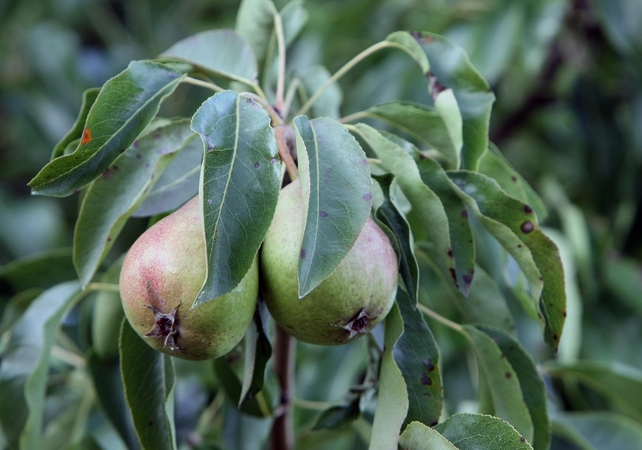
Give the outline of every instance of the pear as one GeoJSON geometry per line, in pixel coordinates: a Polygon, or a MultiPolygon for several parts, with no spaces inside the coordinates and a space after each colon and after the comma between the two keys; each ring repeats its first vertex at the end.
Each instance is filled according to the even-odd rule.
{"type": "Polygon", "coordinates": [[[301,186],[298,180],[287,186],[281,191],[273,220],[263,243],[260,261],[266,304],[275,321],[285,330],[301,341],[322,345],[336,345],[346,343],[368,332],[386,316],[395,300],[398,278],[398,264],[396,254],[388,238],[372,219],[368,219],[351,249],[333,273],[302,299],[298,295],[298,265],[303,232],[302,201],[301,186]]]}
{"type": "Polygon", "coordinates": [[[225,354],[235,347],[243,337],[253,317],[257,301],[258,287],[258,264],[256,259],[239,285],[229,293],[192,308],[195,299],[204,283],[206,275],[206,252],[202,218],[198,198],[195,197],[175,212],[156,223],[138,238],[127,254],[120,275],[120,289],[125,315],[136,332],[152,347],[161,352],[184,359],[199,360],[215,358],[225,354]]]}

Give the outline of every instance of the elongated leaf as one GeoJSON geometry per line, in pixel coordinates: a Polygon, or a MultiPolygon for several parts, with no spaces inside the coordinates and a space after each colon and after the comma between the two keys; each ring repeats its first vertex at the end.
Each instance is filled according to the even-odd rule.
{"type": "Polygon", "coordinates": [[[0,336],[9,331],[21,318],[34,300],[41,294],[43,290],[39,288],[33,288],[21,292],[10,298],[3,306],[2,310],[0,310],[0,336]]]}
{"type": "Polygon", "coordinates": [[[393,357],[393,348],[404,331],[403,321],[397,305],[395,304],[386,318],[385,323],[384,351],[382,356],[379,380],[379,390],[378,401],[373,424],[369,450],[388,450],[396,447],[401,428],[408,410],[408,393],[403,376],[393,357]]]}
{"type": "Polygon", "coordinates": [[[394,181],[394,176],[390,174],[375,177],[383,192],[384,198],[382,205],[375,212],[375,219],[385,224],[393,233],[394,239],[397,243],[398,254],[398,258],[400,265],[400,273],[406,287],[406,291],[409,296],[410,303],[414,309],[416,306],[418,295],[418,289],[419,271],[416,259],[414,253],[414,243],[411,231],[408,223],[406,219],[401,213],[394,197],[390,192],[391,185],[394,181]]]}
{"type": "Polygon", "coordinates": [[[229,292],[235,288],[249,270],[272,219],[278,198],[281,174],[276,143],[269,116],[257,102],[230,91],[225,91],[209,98],[194,115],[191,126],[202,138],[205,148],[201,178],[208,266],[206,281],[195,302],[193,307],[229,292]]]}
{"type": "Polygon", "coordinates": [[[449,254],[455,261],[455,270],[452,274],[461,293],[467,296],[474,277],[475,269],[475,249],[472,233],[468,219],[468,212],[463,202],[458,195],[458,189],[449,179],[442,167],[432,159],[422,155],[415,160],[422,180],[441,200],[448,220],[451,248],[449,254]]]}
{"type": "Polygon", "coordinates": [[[137,435],[142,448],[147,449],[174,450],[176,446],[173,428],[173,406],[172,393],[174,386],[174,371],[173,364],[169,356],[164,355],[148,346],[136,333],[125,318],[122,323],[120,344],[121,360],[121,371],[125,395],[137,435]]]}
{"type": "Polygon", "coordinates": [[[261,391],[255,396],[250,398],[246,398],[244,402],[241,401],[242,384],[232,366],[237,359],[242,359],[242,355],[231,353],[223,357],[214,360],[214,367],[216,371],[217,379],[220,383],[226,395],[234,405],[239,405],[238,409],[244,413],[256,417],[267,417],[271,415],[271,402],[265,391],[261,391]]]}
{"type": "Polygon", "coordinates": [[[532,449],[531,445],[508,423],[496,417],[486,415],[466,413],[460,413],[452,416],[434,428],[451,442],[460,450],[521,450],[532,449]]]}
{"type": "Polygon", "coordinates": [[[463,169],[476,170],[480,159],[488,145],[488,136],[490,113],[495,97],[488,84],[471,63],[464,50],[442,36],[430,33],[423,32],[414,35],[425,52],[431,64],[431,72],[436,78],[437,82],[453,91],[463,120],[463,140],[462,159],[463,169]]]}
{"type": "Polygon", "coordinates": [[[529,441],[533,439],[534,427],[520,387],[520,382],[514,369],[504,356],[495,341],[485,333],[470,325],[466,325],[462,327],[473,343],[479,365],[484,374],[490,390],[495,412],[497,416],[507,421],[529,441]]]}
{"type": "Polygon", "coordinates": [[[129,147],[157,113],[161,101],[173,92],[185,75],[160,63],[148,61],[133,61],[127,69],[105,83],[88,115],[80,144],[73,154],[58,157],[45,166],[29,184],[34,194],[57,196],[69,195],[90,182],[108,168],[115,159],[129,147]]]}
{"type": "Polygon", "coordinates": [[[95,352],[90,352],[86,359],[88,368],[94,383],[94,388],[100,405],[104,413],[120,435],[123,440],[126,444],[128,449],[139,449],[140,447],[138,439],[127,404],[119,361],[117,360],[106,361],[98,357],[95,352]]]}
{"type": "Polygon", "coordinates": [[[199,193],[200,174],[203,156],[203,146],[201,140],[193,139],[188,141],[179,153],[174,157],[150,190],[145,196],[143,201],[132,215],[132,217],[146,217],[175,210],[199,193]]]}
{"type": "MultiPolygon", "coordinates": [[[[435,193],[422,181],[420,173],[412,156],[401,147],[370,126],[363,124],[358,124],[350,128],[355,131],[373,150],[382,161],[384,166],[395,175],[399,185],[426,229],[430,231],[428,238],[430,244],[426,250],[430,259],[434,261],[445,276],[449,278],[455,273],[455,265],[453,260],[450,256],[451,248],[447,217],[442,203],[435,193]]],[[[453,282],[457,280],[453,276],[453,282]]]]}
{"type": "Polygon", "coordinates": [[[488,221],[481,221],[517,260],[531,283],[531,291],[536,283],[535,277],[540,278],[544,285],[540,303],[545,321],[544,337],[547,343],[556,349],[562,332],[566,313],[566,303],[564,283],[564,272],[558,250],[554,243],[539,229],[534,211],[530,206],[506,194],[495,181],[481,174],[463,171],[449,173],[450,177],[460,189],[475,200],[477,208],[482,215],[507,227],[500,233],[495,226],[494,230],[487,226],[488,221]],[[524,253],[525,248],[530,253],[540,275],[533,271],[528,258],[528,254],[524,253]]]}
{"type": "Polygon", "coordinates": [[[32,288],[40,288],[45,289],[65,281],[70,281],[76,279],[76,274],[73,265],[71,248],[62,248],[48,251],[15,260],[5,265],[0,268],[0,279],[10,285],[14,292],[20,292],[32,288]],[[34,274],[39,274],[35,278],[34,274]]]}
{"type": "Polygon", "coordinates": [[[205,73],[223,77],[227,79],[246,83],[255,81],[258,71],[256,58],[247,42],[233,30],[228,29],[210,30],[199,33],[179,41],[160,55],[163,58],[179,60],[193,65],[205,73]]]}
{"type": "Polygon", "coordinates": [[[393,44],[408,54],[419,66],[423,74],[427,74],[430,69],[429,62],[424,51],[411,34],[405,31],[397,31],[387,36],[385,41],[393,44]]]}
{"type": "Polygon", "coordinates": [[[128,219],[141,203],[155,181],[173,158],[188,142],[197,136],[190,130],[189,121],[185,119],[151,130],[140,137],[126,152],[119,156],[101,176],[92,182],[85,194],[76,224],[74,238],[74,261],[79,277],[83,285],[87,285],[105,257],[128,219]]]}
{"type": "Polygon", "coordinates": [[[594,389],[610,400],[624,412],[642,423],[642,372],[635,368],[616,363],[610,363],[583,361],[567,365],[553,364],[546,364],[545,369],[551,376],[575,379],[594,389]]]}
{"type": "Polygon", "coordinates": [[[311,120],[304,116],[299,116],[294,120],[297,136],[297,148],[303,200],[303,212],[305,224],[298,269],[299,285],[299,296],[303,297],[333,272],[351,248],[369,215],[372,202],[372,184],[365,154],[357,142],[341,124],[329,118],[319,118],[311,120]]]}
{"type": "Polygon", "coordinates": [[[273,37],[274,23],[274,15],[277,14],[277,9],[271,0],[243,0],[240,5],[236,20],[236,32],[248,43],[260,65],[265,60],[271,45],[275,45],[272,41],[273,37]]]}
{"type": "Polygon", "coordinates": [[[628,307],[640,317],[642,317],[642,294],[642,277],[639,276],[642,271],[642,266],[636,259],[618,255],[610,258],[607,264],[604,264],[604,281],[606,286],[617,298],[620,302],[628,307]]]}
{"type": "MultiPolygon", "coordinates": [[[[119,359],[119,343],[121,323],[124,317],[124,310],[119,292],[109,291],[100,291],[96,296],[92,314],[93,314],[91,325],[91,342],[94,354],[93,357],[104,361],[115,360],[119,359]]],[[[107,283],[118,284],[125,255],[121,255],[108,269],[105,273],[100,276],[100,282],[107,283]]]]}
{"type": "Polygon", "coordinates": [[[555,434],[562,436],[577,446],[580,450],[598,450],[607,449],[630,450],[638,450],[642,441],[642,425],[624,416],[608,412],[578,412],[574,413],[559,413],[555,415],[554,420],[555,434]]]}
{"type": "Polygon", "coordinates": [[[48,289],[32,302],[23,316],[12,329],[0,367],[0,397],[5,405],[11,405],[11,408],[0,408],[0,420],[5,436],[11,447],[33,449],[42,448],[41,438],[50,352],[56,332],[64,315],[74,303],[80,290],[80,284],[74,281],[60,284],[48,289]]]}
{"type": "Polygon", "coordinates": [[[407,427],[400,437],[398,442],[399,446],[402,450],[456,450],[457,448],[449,441],[435,430],[419,422],[412,422],[407,427]]]}
{"type": "Polygon", "coordinates": [[[253,397],[263,388],[265,376],[265,368],[272,354],[272,347],[268,338],[269,326],[269,313],[264,302],[262,300],[258,305],[253,320],[246,334],[245,341],[245,359],[243,383],[239,401],[239,405],[241,405],[253,397]]]}
{"type": "Polygon", "coordinates": [[[356,420],[361,415],[360,404],[360,397],[356,395],[353,400],[347,404],[334,406],[322,411],[318,418],[313,430],[317,430],[324,429],[333,430],[341,427],[356,420]]]}
{"type": "Polygon", "coordinates": [[[413,138],[422,146],[434,149],[442,154],[451,169],[459,167],[459,153],[458,142],[452,139],[449,129],[440,112],[434,107],[406,101],[396,101],[372,106],[358,115],[362,117],[374,118],[385,122],[413,138]]]}
{"type": "Polygon", "coordinates": [[[537,216],[540,223],[546,218],[548,213],[544,204],[539,196],[515,169],[510,164],[495,145],[491,143],[479,162],[479,172],[495,179],[502,189],[508,194],[522,201],[532,207],[537,216]]]}
{"type": "MultiPolygon", "coordinates": [[[[340,107],[343,100],[343,94],[338,84],[333,82],[321,95],[312,106],[310,111],[310,115],[316,117],[329,117],[335,119],[340,118],[340,107]]],[[[331,76],[327,69],[323,66],[319,65],[313,65],[305,68],[298,73],[298,77],[307,95],[306,98],[301,99],[303,103],[316,92],[331,76]]]]}
{"type": "Polygon", "coordinates": [[[551,433],[551,426],[548,414],[548,406],[547,395],[543,380],[539,374],[532,358],[524,349],[517,340],[499,330],[477,324],[476,328],[490,336],[497,345],[508,362],[516,373],[524,399],[534,426],[534,434],[531,442],[534,450],[546,450],[550,447],[551,433]]]}
{"type": "Polygon", "coordinates": [[[397,292],[397,302],[404,326],[404,330],[393,349],[393,357],[403,376],[407,388],[409,404],[407,417],[404,422],[418,421],[426,425],[433,426],[438,423],[443,407],[443,390],[440,369],[440,359],[439,350],[432,333],[419,310],[414,309],[407,292],[400,287],[397,292]]]}
{"type": "Polygon", "coordinates": [[[100,88],[90,88],[83,93],[83,98],[80,111],[76,121],[71,129],[54,148],[51,157],[52,160],[64,154],[66,148],[73,142],[82,138],[82,134],[88,114],[96,99],[100,91],[100,88]]]}

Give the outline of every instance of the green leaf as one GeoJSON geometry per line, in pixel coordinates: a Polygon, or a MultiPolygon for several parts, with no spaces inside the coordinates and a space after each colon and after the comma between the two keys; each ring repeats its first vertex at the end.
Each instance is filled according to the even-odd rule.
{"type": "Polygon", "coordinates": [[[628,307],[640,317],[642,317],[642,299],[640,294],[642,291],[642,278],[639,273],[642,273],[642,265],[636,260],[632,258],[619,255],[613,255],[602,267],[605,285],[615,296],[619,301],[628,307]]]}
{"type": "Polygon", "coordinates": [[[395,303],[385,320],[384,352],[382,356],[379,380],[379,389],[378,401],[375,413],[369,450],[388,450],[396,447],[402,425],[408,411],[408,393],[403,376],[393,357],[393,348],[404,331],[403,321],[397,305],[395,303]]]}
{"type": "Polygon", "coordinates": [[[506,193],[522,201],[527,204],[534,210],[537,215],[539,222],[544,221],[548,214],[545,206],[539,196],[517,171],[510,164],[496,146],[491,142],[489,147],[480,160],[478,168],[479,172],[494,179],[506,193]]]}
{"type": "Polygon", "coordinates": [[[303,29],[308,20],[309,15],[303,6],[303,0],[292,0],[282,8],[280,12],[282,23],[283,24],[284,38],[286,46],[290,45],[303,29]]]}
{"type": "Polygon", "coordinates": [[[448,219],[445,212],[444,207],[439,198],[423,181],[413,157],[403,148],[372,127],[364,124],[357,124],[350,127],[369,145],[381,160],[386,169],[395,175],[397,182],[412,206],[414,211],[420,219],[423,226],[431,232],[428,236],[429,244],[426,250],[430,259],[438,266],[440,271],[449,279],[455,271],[455,265],[453,259],[449,255],[451,248],[448,219]]]}
{"type": "Polygon", "coordinates": [[[121,371],[125,395],[131,414],[134,426],[142,448],[147,449],[172,450],[176,449],[175,437],[173,427],[173,406],[174,370],[171,358],[153,349],[138,336],[126,319],[122,322],[120,343],[121,371]]]}
{"type": "Polygon", "coordinates": [[[423,74],[427,74],[430,69],[430,65],[425,53],[414,37],[409,33],[405,31],[396,31],[386,37],[385,41],[391,43],[396,44],[395,46],[408,54],[419,66],[423,74]]]}
{"type": "Polygon", "coordinates": [[[481,370],[485,376],[492,399],[495,412],[497,416],[507,421],[529,441],[531,441],[534,433],[534,426],[522,393],[520,382],[514,369],[506,359],[495,341],[485,333],[470,325],[464,325],[463,330],[469,337],[474,346],[475,353],[481,370]]]}
{"type": "Polygon", "coordinates": [[[249,327],[245,337],[245,350],[244,355],[245,359],[243,383],[239,401],[239,406],[255,396],[263,388],[265,377],[265,372],[266,366],[272,354],[272,347],[270,343],[268,335],[269,329],[269,313],[264,302],[262,300],[257,306],[253,321],[249,327]]]}
{"type": "Polygon", "coordinates": [[[538,227],[535,213],[531,207],[505,193],[494,180],[478,173],[463,171],[452,171],[447,174],[465,194],[464,201],[469,196],[475,203],[467,202],[479,215],[482,223],[517,261],[527,277],[531,286],[531,294],[534,299],[539,299],[538,290],[539,282],[543,282],[542,296],[540,303],[545,322],[544,336],[547,343],[556,349],[562,332],[566,313],[566,304],[563,268],[557,247],[538,227]]]}
{"type": "Polygon", "coordinates": [[[48,163],[29,184],[34,194],[57,196],[67,196],[89,183],[109,167],[114,160],[130,146],[155,116],[163,99],[172,93],[185,75],[167,66],[152,61],[134,61],[123,72],[106,82],[89,112],[80,145],[72,154],[61,156],[48,163]]]}
{"type": "Polygon", "coordinates": [[[199,193],[199,188],[201,165],[203,157],[203,146],[201,141],[197,139],[191,139],[174,157],[155,183],[145,196],[143,201],[132,215],[132,217],[148,217],[175,210],[199,193]]]}
{"type": "Polygon", "coordinates": [[[460,450],[521,450],[532,449],[531,445],[508,423],[496,417],[486,415],[466,413],[460,413],[452,416],[434,428],[452,443],[460,450]]]}
{"type": "Polygon", "coordinates": [[[9,331],[20,319],[29,307],[32,302],[42,293],[42,289],[38,288],[33,288],[21,292],[12,297],[6,302],[1,311],[0,326],[0,336],[9,331]]]}
{"type": "Polygon", "coordinates": [[[46,289],[62,282],[76,280],[76,272],[73,265],[71,248],[60,248],[21,258],[13,261],[5,265],[0,268],[0,279],[6,282],[10,285],[14,292],[20,292],[32,288],[39,288],[46,289]],[[38,273],[38,277],[33,275],[38,273]]]}
{"type": "MultiPolygon", "coordinates": [[[[340,118],[340,107],[343,100],[343,94],[338,84],[333,82],[321,95],[312,106],[310,110],[310,115],[314,117],[329,117],[335,119],[340,118]]],[[[323,66],[319,65],[314,65],[305,68],[298,72],[298,77],[308,97],[301,99],[304,104],[318,89],[322,87],[331,76],[327,69],[323,66]]]]}
{"type": "Polygon", "coordinates": [[[272,219],[279,195],[281,170],[277,154],[277,147],[269,116],[257,102],[230,91],[224,91],[213,96],[203,103],[192,119],[192,129],[201,136],[205,149],[201,179],[208,266],[206,281],[195,302],[193,307],[229,292],[237,286],[250,268],[272,219]]]}
{"type": "Polygon", "coordinates": [[[375,210],[375,219],[386,225],[392,232],[391,241],[396,241],[398,254],[397,254],[400,266],[400,273],[402,278],[413,309],[417,307],[419,271],[414,252],[414,243],[412,234],[406,218],[402,215],[394,197],[390,192],[394,177],[391,173],[380,176],[374,177],[383,191],[383,203],[375,210]]]}
{"type": "Polygon", "coordinates": [[[239,9],[236,19],[236,32],[248,43],[260,65],[264,62],[269,51],[270,45],[274,45],[272,41],[273,37],[274,23],[274,17],[277,13],[277,9],[271,0],[242,0],[239,9]]]}
{"type": "Polygon", "coordinates": [[[48,289],[32,302],[25,313],[12,329],[0,367],[0,397],[5,405],[11,405],[11,408],[0,408],[0,422],[10,447],[17,448],[36,449],[41,448],[41,439],[50,353],[55,334],[64,315],[77,300],[80,292],[80,285],[76,282],[66,282],[48,289]]]}
{"type": "Polygon", "coordinates": [[[299,116],[294,120],[297,136],[297,149],[303,201],[303,214],[305,223],[298,269],[299,285],[299,297],[305,296],[333,272],[351,248],[369,216],[372,202],[372,182],[365,154],[356,140],[340,123],[328,118],[318,118],[310,120],[305,116],[299,116]]]}
{"type": "Polygon", "coordinates": [[[430,426],[436,425],[440,418],[443,406],[443,390],[440,372],[440,358],[439,351],[432,332],[424,320],[422,312],[415,309],[404,289],[398,288],[396,301],[403,321],[404,330],[393,349],[394,359],[402,374],[406,385],[409,403],[407,416],[405,422],[418,421],[430,426]]]}
{"type": "Polygon", "coordinates": [[[349,403],[342,405],[333,406],[321,412],[312,430],[317,430],[324,429],[333,430],[341,427],[356,420],[361,415],[360,404],[360,396],[354,396],[354,399],[349,403]]]}
{"type": "Polygon", "coordinates": [[[95,352],[91,351],[86,357],[87,367],[90,374],[93,380],[94,387],[98,401],[104,413],[124,441],[128,449],[136,450],[140,448],[139,442],[125,396],[124,386],[121,374],[120,365],[118,360],[106,361],[98,356],[95,352]]]}
{"type": "Polygon", "coordinates": [[[113,244],[128,219],[141,203],[155,181],[174,157],[179,152],[196,136],[190,129],[188,120],[184,119],[156,128],[149,130],[133,143],[131,147],[116,159],[111,166],[104,171],[102,175],[91,183],[84,196],[76,224],[74,236],[74,261],[81,282],[85,286],[89,283],[113,244]]]}
{"type": "Polygon", "coordinates": [[[458,195],[458,189],[450,180],[441,166],[432,159],[422,155],[415,158],[421,179],[433,192],[438,195],[443,205],[448,220],[451,248],[448,254],[455,260],[455,270],[451,273],[461,293],[467,296],[475,274],[475,248],[467,211],[465,205],[458,195]]]}
{"type": "Polygon", "coordinates": [[[557,413],[554,418],[554,424],[555,434],[563,437],[576,445],[582,450],[601,450],[606,449],[629,450],[638,450],[642,441],[642,427],[639,423],[618,414],[607,412],[575,412],[573,413],[557,413]]]}
{"type": "Polygon", "coordinates": [[[249,415],[261,418],[271,416],[271,403],[267,393],[263,390],[256,395],[250,398],[246,398],[244,402],[241,402],[242,385],[240,380],[232,366],[234,361],[243,358],[237,353],[231,352],[224,356],[214,360],[214,366],[216,373],[217,379],[231,403],[242,412],[249,415]]]}
{"type": "MultiPolygon", "coordinates": [[[[373,118],[382,121],[409,135],[422,146],[437,150],[447,161],[449,168],[458,168],[461,148],[457,148],[458,142],[454,141],[450,133],[450,129],[441,113],[437,108],[407,101],[396,101],[375,105],[357,115],[360,117],[373,118]]],[[[452,120],[449,116],[448,120],[452,120]]]]}
{"type": "Polygon", "coordinates": [[[623,412],[642,423],[642,372],[632,367],[613,362],[614,363],[584,361],[565,365],[557,364],[546,364],[545,369],[551,376],[574,380],[578,381],[592,388],[607,398],[623,412]]]}
{"type": "Polygon", "coordinates": [[[471,63],[464,50],[442,36],[430,33],[422,32],[415,36],[425,52],[431,64],[431,73],[436,77],[436,81],[446,87],[452,89],[463,120],[463,141],[462,158],[463,168],[470,170],[476,170],[480,159],[488,145],[488,136],[490,113],[495,97],[488,84],[471,63]]]}
{"type": "MultiPolygon", "coordinates": [[[[118,359],[119,355],[119,342],[121,323],[124,317],[124,312],[121,299],[119,292],[109,291],[100,291],[96,296],[92,314],[91,333],[91,341],[95,356],[102,360],[111,360],[118,359]]],[[[118,285],[122,266],[125,255],[122,255],[119,259],[114,262],[105,273],[101,275],[100,282],[118,285]]]]}
{"type": "Polygon", "coordinates": [[[548,414],[548,403],[546,390],[542,379],[532,358],[516,339],[499,330],[476,324],[476,328],[490,336],[497,345],[508,362],[512,367],[518,378],[523,397],[529,411],[534,427],[534,434],[531,442],[534,450],[549,450],[551,437],[551,426],[548,414]]]}
{"type": "Polygon", "coordinates": [[[411,422],[400,436],[398,444],[401,450],[456,450],[456,447],[444,437],[435,430],[419,422],[411,422]]]}
{"type": "Polygon", "coordinates": [[[51,157],[52,160],[64,154],[69,145],[82,137],[82,133],[90,110],[95,102],[101,88],[89,88],[83,94],[83,98],[78,118],[71,129],[54,148],[51,157]]]}
{"type": "Polygon", "coordinates": [[[217,76],[247,84],[255,83],[258,71],[256,58],[247,42],[236,32],[230,29],[204,31],[179,41],[160,55],[160,57],[185,62],[193,65],[205,74],[217,76]]]}

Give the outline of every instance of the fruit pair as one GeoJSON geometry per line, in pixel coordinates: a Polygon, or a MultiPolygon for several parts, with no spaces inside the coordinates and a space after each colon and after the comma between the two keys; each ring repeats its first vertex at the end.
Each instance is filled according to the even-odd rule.
{"type": "MultiPolygon", "coordinates": [[[[204,282],[206,273],[205,241],[198,198],[194,198],[174,213],[155,224],[134,243],[124,262],[120,280],[121,295],[126,315],[132,326],[154,349],[186,359],[206,359],[218,357],[230,351],[242,338],[252,319],[258,295],[259,265],[256,260],[239,285],[231,292],[192,309],[192,304],[204,282]]],[[[370,219],[365,224],[351,250],[333,273],[306,296],[299,300],[297,269],[303,227],[301,185],[296,180],[281,191],[273,220],[263,243],[260,265],[268,309],[278,324],[300,340],[316,344],[329,345],[345,343],[369,331],[385,317],[393,303],[397,282],[397,259],[389,240],[377,225],[370,219]]]]}

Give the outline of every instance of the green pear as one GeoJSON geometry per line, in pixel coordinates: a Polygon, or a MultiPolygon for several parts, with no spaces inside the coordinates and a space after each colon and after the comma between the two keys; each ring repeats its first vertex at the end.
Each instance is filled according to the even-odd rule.
{"type": "Polygon", "coordinates": [[[352,248],[333,273],[302,299],[298,295],[298,265],[303,232],[302,198],[300,181],[296,180],[281,191],[273,220],[264,240],[261,255],[261,270],[264,287],[266,304],[272,316],[281,327],[299,340],[313,344],[328,345],[344,344],[368,332],[386,316],[395,300],[398,278],[398,263],[394,249],[383,231],[369,217],[352,248]]]}
{"type": "Polygon", "coordinates": [[[202,218],[198,198],[197,196],[175,212],[156,223],[138,238],[127,254],[120,275],[120,289],[125,315],[136,332],[152,347],[167,354],[185,359],[198,360],[215,358],[225,354],[235,347],[243,337],[253,317],[257,301],[258,287],[258,265],[256,259],[240,284],[229,293],[192,308],[195,299],[204,283],[206,275],[206,252],[202,218]]]}

